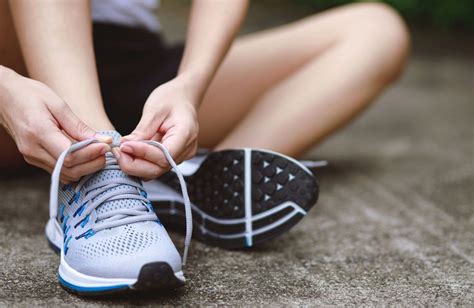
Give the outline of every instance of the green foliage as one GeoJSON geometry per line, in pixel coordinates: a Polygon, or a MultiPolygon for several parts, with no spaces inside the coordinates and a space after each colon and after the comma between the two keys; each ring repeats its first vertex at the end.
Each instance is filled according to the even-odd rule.
{"type": "MultiPolygon", "coordinates": [[[[462,28],[474,30],[474,0],[378,0],[378,2],[384,2],[390,5],[396,9],[407,19],[414,22],[440,28],[446,28],[455,29],[462,28]]],[[[315,7],[319,9],[323,9],[339,5],[355,2],[363,2],[360,0],[298,0],[298,1],[315,7]]]]}

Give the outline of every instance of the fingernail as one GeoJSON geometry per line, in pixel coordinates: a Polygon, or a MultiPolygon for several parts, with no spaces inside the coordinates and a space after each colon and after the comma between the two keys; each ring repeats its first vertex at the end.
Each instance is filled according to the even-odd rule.
{"type": "Polygon", "coordinates": [[[113,139],[111,136],[101,135],[102,134],[97,134],[96,133],[95,138],[101,142],[110,143],[112,143],[113,139]]]}
{"type": "Polygon", "coordinates": [[[120,152],[121,151],[117,148],[113,148],[112,151],[116,159],[119,160],[121,155],[120,152]]]}
{"type": "Polygon", "coordinates": [[[133,135],[129,135],[121,137],[121,141],[123,142],[132,140],[133,139],[133,135]]]}
{"type": "Polygon", "coordinates": [[[133,148],[129,146],[125,145],[121,145],[120,148],[121,151],[131,154],[133,154],[133,148]]]}

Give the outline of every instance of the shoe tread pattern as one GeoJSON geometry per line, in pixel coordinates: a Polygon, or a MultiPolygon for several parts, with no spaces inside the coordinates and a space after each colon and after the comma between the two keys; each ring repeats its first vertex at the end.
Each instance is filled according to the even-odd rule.
{"type": "Polygon", "coordinates": [[[316,178],[308,173],[295,163],[285,158],[272,153],[253,151],[252,154],[252,211],[254,215],[268,210],[288,201],[295,203],[307,211],[316,203],[318,194],[318,185],[316,185],[316,178]]]}
{"type": "MultiPolygon", "coordinates": [[[[210,154],[208,158],[204,161],[196,173],[186,178],[189,196],[192,203],[198,205],[204,212],[217,218],[241,218],[245,216],[244,197],[244,151],[240,150],[236,151],[228,150],[210,154]]],[[[176,190],[180,192],[180,185],[174,173],[170,172],[159,179],[176,190]]]]}
{"type": "MultiPolygon", "coordinates": [[[[243,150],[228,150],[209,154],[195,174],[185,177],[191,202],[208,215],[218,218],[231,219],[245,217],[245,154],[243,150]]],[[[251,182],[252,216],[271,209],[285,202],[290,201],[298,205],[307,212],[318,201],[319,187],[315,176],[307,172],[298,164],[282,156],[264,151],[252,150],[251,155],[251,182]]],[[[200,228],[204,226],[208,230],[221,234],[231,234],[240,233],[245,230],[245,224],[228,225],[213,223],[203,218],[199,212],[193,211],[193,219],[195,226],[193,236],[199,240],[211,245],[229,249],[246,248],[246,239],[242,237],[230,239],[216,238],[211,236],[200,228]]],[[[184,208],[164,201],[154,205],[162,211],[159,216],[164,225],[180,232],[184,229],[184,208]],[[176,208],[178,214],[166,214],[166,209],[176,208]]],[[[294,216],[283,224],[262,234],[254,236],[253,244],[264,242],[281,234],[292,228],[305,215],[299,214],[294,216]]],[[[253,230],[264,227],[282,218],[291,212],[293,208],[285,208],[275,214],[253,222],[253,230]]],[[[159,178],[162,182],[179,192],[180,188],[179,183],[174,173],[170,172],[159,178]]]]}

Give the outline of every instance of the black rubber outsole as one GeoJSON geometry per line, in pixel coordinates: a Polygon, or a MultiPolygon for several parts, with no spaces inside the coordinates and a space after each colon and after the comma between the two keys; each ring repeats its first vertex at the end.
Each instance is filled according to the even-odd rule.
{"type": "Polygon", "coordinates": [[[176,277],[170,265],[165,262],[155,262],[151,263],[145,264],[141,269],[136,283],[132,285],[97,291],[82,291],[68,285],[59,278],[59,281],[62,288],[71,293],[82,296],[93,297],[98,297],[122,294],[128,294],[138,292],[159,292],[169,290],[173,290],[178,288],[184,286],[184,282],[176,277]]]}
{"type": "MultiPolygon", "coordinates": [[[[77,288],[68,285],[68,283],[64,281],[58,276],[60,286],[67,291],[74,294],[86,297],[101,297],[120,294],[127,294],[139,292],[159,292],[169,290],[173,290],[183,286],[185,282],[177,278],[171,266],[165,262],[154,262],[143,265],[141,269],[136,283],[132,285],[97,291],[82,291],[77,288]]],[[[60,254],[60,249],[53,244],[48,239],[48,244],[56,253],[60,254]]]]}
{"type": "MultiPolygon", "coordinates": [[[[315,175],[308,172],[297,162],[277,153],[254,150],[246,154],[245,150],[227,150],[209,154],[194,174],[185,177],[191,202],[207,215],[220,220],[236,219],[246,217],[245,193],[246,182],[252,182],[246,187],[251,189],[251,217],[274,209],[287,202],[295,203],[306,213],[316,204],[319,193],[319,186],[315,175]],[[246,159],[250,158],[250,176],[245,174],[246,159]]],[[[250,247],[270,240],[288,231],[304,217],[305,213],[296,213],[289,219],[277,226],[257,235],[253,235],[250,241],[246,235],[235,238],[224,238],[210,235],[216,233],[225,236],[246,232],[246,222],[235,224],[227,224],[206,219],[199,211],[193,210],[193,237],[207,244],[228,249],[236,249],[250,247]]],[[[183,204],[178,202],[158,201],[153,203],[160,219],[167,228],[183,233],[185,224],[183,204]]],[[[252,222],[252,230],[264,228],[290,214],[294,210],[290,207],[283,207],[270,216],[252,222]]],[[[181,188],[174,172],[169,172],[160,178],[161,182],[179,192],[181,188]]]]}

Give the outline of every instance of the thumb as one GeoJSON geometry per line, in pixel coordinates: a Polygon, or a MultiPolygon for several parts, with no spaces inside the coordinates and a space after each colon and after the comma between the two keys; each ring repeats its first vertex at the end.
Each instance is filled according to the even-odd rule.
{"type": "Polygon", "coordinates": [[[173,158],[173,159],[177,159],[183,152],[186,148],[186,144],[188,139],[186,134],[183,133],[180,129],[175,127],[166,132],[165,136],[163,137],[162,144],[169,150],[170,154],[173,158]]]}
{"type": "Polygon", "coordinates": [[[153,115],[143,114],[142,118],[133,132],[129,135],[122,138],[129,141],[135,140],[133,141],[144,140],[151,140],[153,136],[157,133],[158,127],[161,122],[157,121],[153,115]]]}
{"type": "Polygon", "coordinates": [[[95,137],[96,132],[79,119],[73,112],[65,102],[63,105],[55,110],[51,110],[54,117],[59,124],[61,129],[62,129],[70,136],[76,140],[80,141],[95,137]]]}

